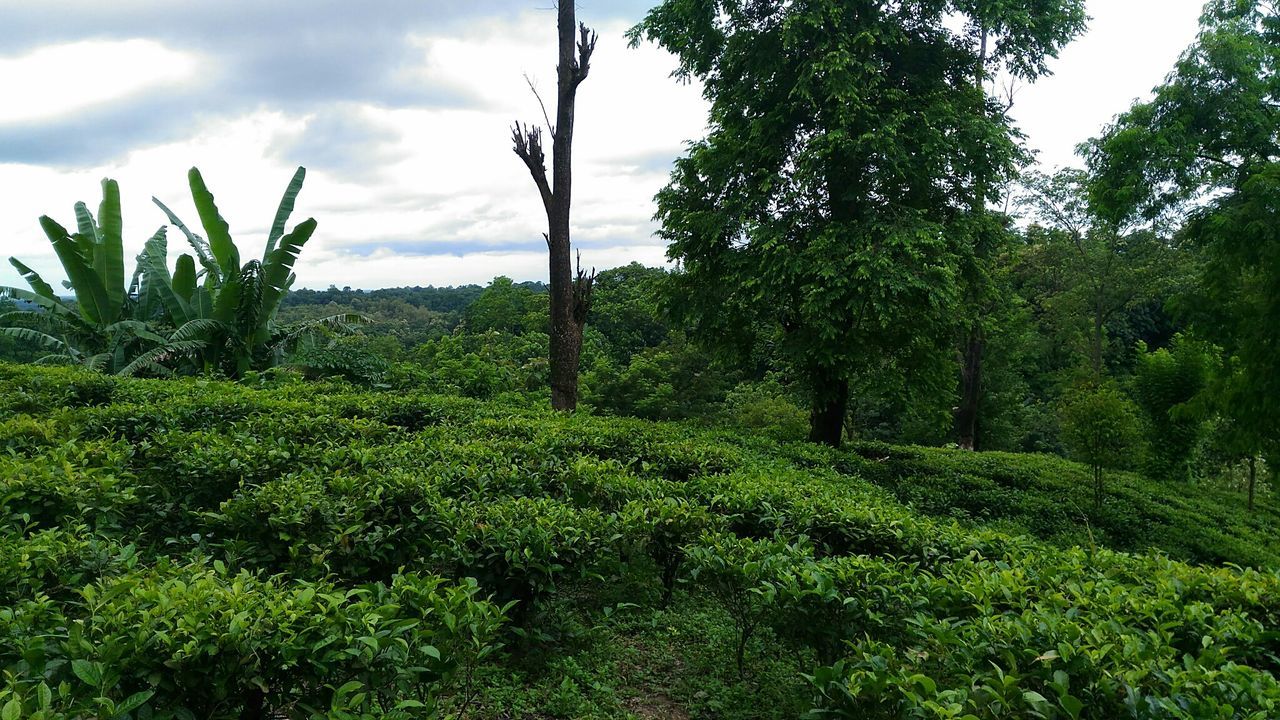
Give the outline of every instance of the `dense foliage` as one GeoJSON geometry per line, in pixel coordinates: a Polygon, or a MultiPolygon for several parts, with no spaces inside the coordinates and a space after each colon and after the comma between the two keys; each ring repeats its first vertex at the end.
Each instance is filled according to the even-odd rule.
{"type": "Polygon", "coordinates": [[[348,385],[283,382],[258,389],[212,381],[117,380],[81,371],[0,365],[0,394],[9,418],[0,424],[0,512],[6,519],[0,538],[1,709],[6,717],[413,717],[444,713],[503,718],[522,705],[547,717],[619,717],[664,703],[725,717],[959,717],[1265,718],[1280,708],[1275,628],[1280,618],[1276,547],[1274,513],[1222,515],[1221,536],[1140,530],[1158,516],[1190,528],[1215,501],[1122,474],[1092,523],[1065,513],[1038,525],[1050,503],[1088,505],[1092,488],[1065,477],[1089,472],[1058,460],[901,450],[867,444],[843,451],[664,424],[554,414],[523,404],[356,390],[348,385]],[[910,495],[916,477],[931,487],[918,511],[900,504],[876,484],[910,495]],[[636,651],[655,662],[644,681],[624,666],[636,651]],[[1188,565],[1159,553],[1161,547],[1176,556],[1238,563],[1224,568],[1188,565]],[[958,516],[945,494],[968,499],[969,516],[958,516]],[[996,527],[1017,528],[1045,539],[1006,533],[996,527]],[[1096,526],[1093,543],[1074,545],[1096,526]]]}

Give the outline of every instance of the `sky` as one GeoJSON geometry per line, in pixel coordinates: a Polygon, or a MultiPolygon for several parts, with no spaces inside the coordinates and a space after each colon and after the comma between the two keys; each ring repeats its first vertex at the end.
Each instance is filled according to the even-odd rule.
{"type": "MultiPolygon", "coordinates": [[[[16,256],[55,284],[65,277],[36,219],[46,214],[71,227],[78,199],[96,211],[102,178],[116,178],[122,189],[126,252],[131,258],[166,220],[150,199],[157,196],[194,227],[198,222],[185,179],[191,165],[199,167],[245,257],[259,257],[280,195],[297,165],[309,169],[292,221],[314,216],[320,227],[298,261],[298,288],[484,284],[499,274],[522,280],[546,279],[545,216],[528,172],[511,150],[510,124],[542,116],[525,77],[550,100],[555,88],[555,0],[218,0],[0,0],[0,256],[16,256]]],[[[584,265],[603,269],[632,262],[663,264],[666,249],[655,235],[653,198],[686,145],[704,134],[706,107],[698,87],[673,81],[674,58],[651,46],[629,49],[624,34],[653,4],[647,0],[579,0],[579,16],[601,35],[590,77],[580,88],[575,153],[574,241],[584,265]]],[[[1089,0],[1090,30],[1050,64],[1054,75],[1017,89],[1012,114],[1044,169],[1076,163],[1074,148],[1159,83],[1195,35],[1202,0],[1089,0]]],[[[0,269],[0,285],[23,285],[7,262],[0,269]]],[[[187,249],[179,233],[170,229],[170,259],[187,249]]]]}

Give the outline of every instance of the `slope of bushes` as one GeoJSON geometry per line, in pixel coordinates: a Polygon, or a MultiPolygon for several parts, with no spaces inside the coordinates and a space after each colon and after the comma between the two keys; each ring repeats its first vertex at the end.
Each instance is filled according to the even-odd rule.
{"type": "Polygon", "coordinates": [[[1071,498],[1070,465],[1012,456],[969,458],[915,449],[861,447],[841,452],[660,423],[575,416],[457,398],[358,392],[342,385],[294,384],[259,389],[208,381],[112,381],[78,371],[0,366],[0,395],[10,413],[0,430],[0,718],[506,717],[937,718],[1270,718],[1280,713],[1280,581],[1271,515],[1209,533],[1178,535],[1200,511],[1214,522],[1237,517],[1207,508],[1213,498],[1118,477],[1093,543],[1072,547],[1074,515],[1054,515],[1050,497],[1071,498]],[[1149,527],[1122,534],[1125,523],[1152,522],[1128,498],[1167,506],[1168,537],[1149,527]],[[1133,555],[1116,550],[1139,546],[1259,567],[1188,565],[1161,554],[1133,555]]]}

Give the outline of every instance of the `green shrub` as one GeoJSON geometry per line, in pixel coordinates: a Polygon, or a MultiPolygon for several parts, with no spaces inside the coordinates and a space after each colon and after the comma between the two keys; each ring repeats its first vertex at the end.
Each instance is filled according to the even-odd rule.
{"type": "Polygon", "coordinates": [[[686,551],[692,581],[715,596],[732,620],[738,636],[735,653],[736,666],[740,675],[744,673],[745,649],[757,630],[768,618],[773,608],[774,591],[769,583],[785,571],[811,557],[812,550],[806,545],[803,536],[793,543],[781,538],[765,540],[746,540],[730,535],[707,535],[699,542],[688,547],[686,551]]]}
{"type": "Polygon", "coordinates": [[[1062,420],[1062,433],[1064,442],[1074,456],[1093,467],[1094,502],[1096,507],[1102,507],[1104,491],[1104,469],[1133,466],[1139,428],[1136,410],[1131,403],[1114,390],[1102,388],[1080,391],[1064,405],[1062,420]]]}
{"type": "Polygon", "coordinates": [[[148,709],[150,717],[385,717],[408,717],[430,712],[439,696],[493,653],[504,611],[481,598],[474,582],[452,586],[435,577],[399,575],[389,583],[344,590],[329,585],[289,582],[192,564],[131,573],[84,588],[83,601],[63,614],[37,598],[0,611],[0,662],[7,670],[6,703],[17,701],[22,713],[49,709],[48,717],[116,717],[128,706],[148,709]]]}

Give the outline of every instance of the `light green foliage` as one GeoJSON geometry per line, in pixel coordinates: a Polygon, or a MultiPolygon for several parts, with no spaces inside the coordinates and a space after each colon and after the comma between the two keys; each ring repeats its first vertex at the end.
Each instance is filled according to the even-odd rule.
{"type": "Polygon", "coordinates": [[[544,293],[537,293],[525,286],[514,284],[510,278],[499,276],[463,311],[463,317],[467,330],[475,333],[500,332],[518,335],[526,333],[547,333],[549,328],[547,301],[549,297],[544,293]]]}
{"type": "Polygon", "coordinates": [[[817,716],[909,718],[936,706],[988,718],[1078,717],[1078,702],[1104,716],[1265,718],[1280,702],[1271,629],[1280,621],[1280,579],[1275,550],[1249,538],[1275,531],[1275,513],[1214,515],[1203,508],[1218,498],[1118,474],[1114,502],[1084,520],[1060,513],[1045,527],[1033,524],[1041,512],[1085,497],[1088,470],[1062,460],[861,445],[846,451],[676,424],[557,414],[521,403],[357,390],[344,383],[233,384],[213,381],[112,379],[79,370],[0,366],[0,395],[22,416],[0,423],[0,572],[0,708],[14,717],[69,718],[123,714],[133,717],[500,717],[519,712],[622,719],[637,710],[733,718],[795,718],[812,707],[817,716]],[[892,498],[898,474],[970,502],[968,517],[956,522],[948,501],[913,509],[892,498]],[[1220,568],[1112,551],[1151,545],[1184,556],[1237,564],[1220,568]],[[1162,531],[1157,520],[1205,525],[1201,535],[1162,531]],[[1096,525],[1100,530],[1087,550],[1070,546],[1096,525]],[[1118,528],[1150,525],[1149,534],[1124,536],[1118,528]],[[996,529],[1022,528],[1052,542],[996,529]]]}
{"type": "Polygon", "coordinates": [[[1215,359],[1211,349],[1184,336],[1175,340],[1173,347],[1139,355],[1133,381],[1133,390],[1135,398],[1146,414],[1149,430],[1148,473],[1155,478],[1186,481],[1192,479],[1193,463],[1207,432],[1204,410],[1192,404],[1207,386],[1215,359]]]}
{"type": "Polygon", "coordinates": [[[780,349],[789,364],[810,381],[816,407],[813,439],[839,443],[847,383],[862,369],[937,353],[948,343],[963,234],[952,230],[988,187],[1009,176],[1019,155],[1008,121],[975,78],[983,61],[1029,80],[1045,71],[1045,60],[1083,28],[1083,4],[1073,1],[1041,3],[1031,11],[997,2],[917,2],[863,9],[836,1],[770,4],[729,0],[667,0],[630,33],[634,42],[653,40],[679,57],[678,78],[698,78],[710,103],[709,134],[678,161],[670,185],[658,195],[658,214],[671,258],[681,260],[679,313],[700,336],[724,338],[724,346],[749,347],[755,330],[782,328],[780,349]],[[984,59],[979,38],[989,32],[991,44],[984,59]]]}
{"type": "Polygon", "coordinates": [[[1106,388],[1083,388],[1066,400],[1062,412],[1062,432],[1064,444],[1078,460],[1092,466],[1094,475],[1094,506],[1101,507],[1103,503],[1103,479],[1105,470],[1134,466],[1140,430],[1137,408],[1117,391],[1106,388]]]}
{"type": "Polygon", "coordinates": [[[723,419],[725,423],[751,433],[761,433],[782,441],[804,439],[808,423],[808,414],[799,407],[775,378],[757,383],[741,383],[727,393],[724,404],[723,419]]]}
{"type": "Polygon", "coordinates": [[[103,179],[103,198],[96,219],[84,203],[76,203],[77,232],[72,233],[46,215],[39,221],[68,277],[67,286],[74,294],[74,303],[60,297],[46,280],[15,257],[9,260],[30,286],[30,291],[9,287],[0,288],[0,298],[14,298],[35,305],[35,310],[11,310],[3,314],[0,334],[48,352],[36,362],[63,362],[83,365],[112,374],[133,374],[136,359],[153,353],[189,350],[200,345],[185,336],[165,337],[166,332],[151,325],[160,303],[152,285],[144,280],[151,267],[163,267],[165,230],[162,226],[147,243],[148,250],[141,254],[131,282],[127,284],[124,272],[122,228],[119,185],[113,180],[103,179]]]}
{"type": "Polygon", "coordinates": [[[1273,329],[1280,321],[1280,244],[1273,215],[1280,195],[1280,71],[1280,17],[1274,4],[1260,0],[1214,0],[1206,5],[1197,41],[1185,51],[1151,101],[1136,104],[1088,146],[1088,161],[1095,178],[1090,194],[1114,223],[1189,216],[1184,233],[1203,253],[1204,263],[1196,288],[1188,294],[1186,308],[1198,333],[1223,347],[1239,363],[1233,376],[1235,408],[1248,425],[1257,428],[1259,437],[1274,442],[1280,435],[1280,385],[1280,353],[1275,346],[1273,329]]]}
{"type": "MultiPolygon", "coordinates": [[[[251,260],[240,266],[240,251],[197,167],[188,172],[190,191],[206,237],[198,236],[158,199],[154,200],[187,239],[196,255],[179,257],[178,269],[171,277],[161,266],[149,278],[163,298],[167,319],[177,328],[196,320],[206,321],[205,339],[198,360],[201,370],[219,372],[236,379],[251,370],[261,370],[279,363],[288,347],[300,337],[322,327],[334,329],[362,321],[358,316],[338,315],[283,332],[274,322],[282,300],[296,279],[293,268],[305,244],[312,236],[318,223],[313,219],[307,219],[286,234],[285,228],[305,178],[305,168],[298,167],[281,200],[261,260],[251,260]],[[203,269],[198,275],[194,269],[197,261],[203,269]]],[[[158,366],[161,358],[152,358],[158,366]]],[[[158,246],[155,255],[162,255],[158,246]]]]}
{"type": "Polygon", "coordinates": [[[1024,292],[1041,308],[1048,337],[1075,350],[1096,380],[1106,374],[1110,338],[1127,311],[1151,302],[1162,303],[1187,274],[1188,254],[1170,240],[1147,228],[1122,230],[1099,218],[1099,211],[1088,194],[1089,175],[1077,169],[1062,169],[1050,177],[1031,172],[1021,180],[1026,189],[1019,202],[1037,224],[1025,232],[1025,245],[1017,255],[1017,273],[1023,281],[1024,292]]]}
{"type": "Polygon", "coordinates": [[[516,335],[493,331],[482,333],[457,333],[427,342],[414,349],[408,356],[414,368],[409,374],[410,381],[421,389],[432,392],[454,393],[475,398],[489,398],[505,393],[533,393],[542,391],[546,387],[549,370],[546,351],[548,339],[545,334],[532,332],[516,335]]]}

